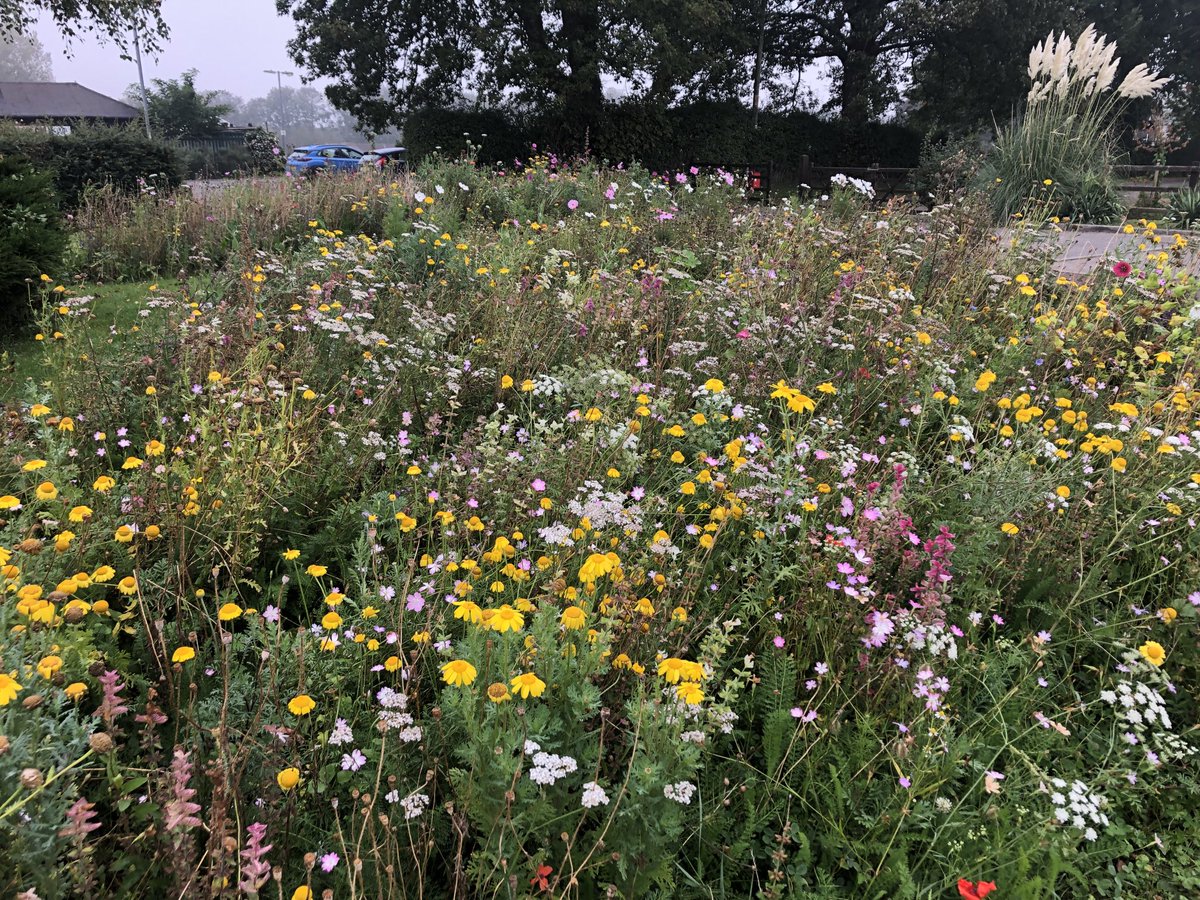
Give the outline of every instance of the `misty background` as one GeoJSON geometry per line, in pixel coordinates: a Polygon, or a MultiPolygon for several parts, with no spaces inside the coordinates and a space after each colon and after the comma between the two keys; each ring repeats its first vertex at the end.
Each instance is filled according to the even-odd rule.
{"type": "MultiPolygon", "coordinates": [[[[403,143],[398,132],[367,137],[353,117],[334,108],[325,96],[326,79],[301,81],[299,69],[287,54],[287,42],[297,35],[294,20],[277,12],[274,0],[161,0],[162,16],[170,27],[170,38],[159,54],[143,54],[143,67],[147,88],[153,91],[156,80],[175,82],[193,72],[195,89],[204,93],[215,92],[214,100],[229,109],[221,118],[233,126],[262,126],[282,136],[288,147],[317,142],[347,143],[363,147],[403,143]],[[279,77],[266,69],[294,73],[279,77]]],[[[29,58],[38,52],[19,40],[15,46],[0,48],[0,80],[48,80],[77,83],[140,108],[136,63],[111,42],[91,33],[66,41],[49,13],[43,12],[31,32],[45,54],[41,61],[29,58]],[[38,62],[49,63],[35,79],[27,73],[38,69],[38,62]]],[[[800,76],[809,102],[816,108],[830,97],[829,80],[818,67],[811,67],[800,76]]],[[[628,94],[631,86],[605,78],[605,95],[612,100],[628,94]]]]}

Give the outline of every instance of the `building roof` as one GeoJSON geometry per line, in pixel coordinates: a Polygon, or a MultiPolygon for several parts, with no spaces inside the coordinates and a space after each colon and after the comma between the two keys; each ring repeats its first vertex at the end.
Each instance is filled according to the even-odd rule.
{"type": "Polygon", "coordinates": [[[29,121],[56,119],[91,119],[128,120],[137,118],[140,112],[134,107],[75,83],[31,82],[0,82],[0,119],[17,119],[29,121]]]}

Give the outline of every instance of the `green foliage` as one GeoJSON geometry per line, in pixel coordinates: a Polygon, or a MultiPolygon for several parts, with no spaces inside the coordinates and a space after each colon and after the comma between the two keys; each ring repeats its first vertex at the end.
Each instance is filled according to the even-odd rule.
{"type": "MultiPolygon", "coordinates": [[[[1000,133],[980,175],[979,183],[991,192],[994,211],[1001,222],[1016,214],[1106,223],[1118,219],[1124,211],[1115,171],[1119,155],[1115,130],[1117,118],[1129,103],[1124,87],[1118,87],[1114,69],[1103,72],[1104,83],[1098,84],[1089,60],[1079,58],[1080,48],[1060,53],[1061,60],[1050,61],[1055,48],[1038,55],[1044,66],[1035,74],[1024,113],[1000,133]]],[[[1062,52],[1069,49],[1065,35],[1057,43],[1062,52]]],[[[1117,52],[1100,37],[1100,49],[1117,52]]]]}
{"type": "Polygon", "coordinates": [[[135,128],[75,127],[69,135],[53,135],[37,129],[0,128],[0,153],[21,155],[34,160],[53,174],[54,183],[65,209],[76,209],[88,187],[108,185],[121,192],[135,193],[151,185],[164,192],[181,184],[182,174],[178,152],[168,145],[149,140],[135,128]]]}
{"type": "Polygon", "coordinates": [[[87,34],[95,34],[111,40],[123,51],[131,48],[130,22],[137,21],[142,24],[141,37],[143,48],[152,52],[160,48],[160,44],[167,36],[168,30],[160,12],[160,0],[9,0],[0,9],[0,32],[25,32],[33,29],[40,14],[48,14],[65,37],[72,40],[87,34]]]}
{"type": "Polygon", "coordinates": [[[640,100],[606,104],[596,122],[584,132],[572,132],[555,113],[531,117],[499,109],[483,110],[424,109],[413,113],[405,124],[410,159],[418,163],[436,150],[452,158],[469,148],[479,163],[509,165],[532,154],[535,144],[539,152],[553,152],[564,158],[577,153],[613,163],[639,163],[659,172],[676,171],[694,164],[727,165],[774,162],[784,179],[798,175],[801,155],[808,154],[814,164],[915,166],[922,140],[916,132],[893,123],[852,126],[840,121],[826,121],[808,113],[760,114],[758,130],[753,129],[750,112],[736,105],[704,102],[667,109],[640,100]]]}
{"type": "Polygon", "coordinates": [[[17,157],[0,155],[0,304],[0,319],[7,328],[28,318],[30,311],[28,301],[39,289],[38,279],[43,273],[57,274],[68,241],[61,217],[51,175],[34,169],[28,162],[17,157]],[[31,289],[29,281],[36,283],[31,289]]]}
{"type": "MultiPolygon", "coordinates": [[[[192,69],[184,72],[178,79],[155,79],[145,94],[153,132],[168,139],[188,138],[201,139],[213,137],[221,131],[223,118],[232,108],[228,105],[220,102],[218,91],[203,92],[196,89],[195,82],[199,71],[192,69]]],[[[131,96],[138,96],[138,87],[132,86],[127,93],[131,96]]]]}
{"type": "Polygon", "coordinates": [[[1200,188],[1188,187],[1170,194],[1167,199],[1171,222],[1182,228],[1191,228],[1200,223],[1200,188]]]}
{"type": "Polygon", "coordinates": [[[87,233],[117,236],[88,250],[126,263],[160,232],[202,277],[96,295],[66,288],[40,318],[42,368],[9,415],[9,461],[0,473],[1,632],[0,823],[21,822],[4,889],[92,896],[216,896],[254,875],[258,824],[285,897],[300,888],[369,897],[934,898],[954,896],[958,879],[991,880],[1019,900],[1194,894],[1197,696],[1197,578],[1200,457],[1191,434],[1200,403],[1185,374],[1197,280],[1145,230],[1125,280],[1106,269],[1060,281],[1019,228],[1001,245],[978,197],[879,209],[848,188],[825,200],[751,206],[714,171],[684,182],[538,154],[504,173],[436,154],[396,183],[360,178],[235,183],[210,199],[96,196],[87,233]]]}

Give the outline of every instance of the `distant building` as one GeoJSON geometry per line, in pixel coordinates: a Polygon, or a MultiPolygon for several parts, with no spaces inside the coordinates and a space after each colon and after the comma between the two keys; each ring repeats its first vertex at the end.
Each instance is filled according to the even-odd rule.
{"type": "Polygon", "coordinates": [[[116,125],[129,123],[139,118],[141,113],[137,108],[87,88],[77,83],[29,82],[0,82],[0,121],[11,121],[21,125],[49,125],[58,130],[68,130],[71,125],[81,122],[93,124],[116,125]]]}

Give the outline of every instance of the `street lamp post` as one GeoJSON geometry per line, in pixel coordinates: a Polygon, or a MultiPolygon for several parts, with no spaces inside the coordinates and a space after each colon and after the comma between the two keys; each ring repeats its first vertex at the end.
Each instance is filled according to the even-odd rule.
{"type": "Polygon", "coordinates": [[[292,77],[295,73],[290,71],[272,70],[262,70],[267,74],[275,74],[277,77],[277,91],[279,99],[280,115],[280,144],[285,145],[286,128],[285,127],[285,105],[284,96],[282,92],[282,78],[285,76],[292,77]]]}
{"type": "Polygon", "coordinates": [[[152,139],[147,97],[140,48],[140,36],[138,22],[134,17],[133,24],[133,33],[136,65],[137,65],[143,116],[147,139],[152,139]]]}

